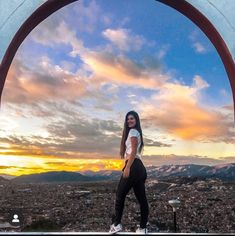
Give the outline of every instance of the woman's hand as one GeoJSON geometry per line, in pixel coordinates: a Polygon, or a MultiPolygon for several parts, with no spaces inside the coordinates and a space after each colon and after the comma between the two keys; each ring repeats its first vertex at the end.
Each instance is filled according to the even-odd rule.
{"type": "Polygon", "coordinates": [[[123,172],[123,178],[128,178],[130,173],[130,168],[126,166],[123,172]]]}

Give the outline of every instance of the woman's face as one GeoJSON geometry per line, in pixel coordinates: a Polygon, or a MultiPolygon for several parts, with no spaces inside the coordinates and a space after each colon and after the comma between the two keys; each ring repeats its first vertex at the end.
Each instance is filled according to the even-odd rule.
{"type": "Polygon", "coordinates": [[[130,128],[135,126],[136,124],[136,120],[134,116],[132,115],[128,115],[127,120],[128,127],[130,127],[130,128]]]}

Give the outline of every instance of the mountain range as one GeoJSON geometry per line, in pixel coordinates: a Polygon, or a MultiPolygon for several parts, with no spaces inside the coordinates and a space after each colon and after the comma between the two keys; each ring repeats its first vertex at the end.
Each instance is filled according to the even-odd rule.
{"type": "MultiPolygon", "coordinates": [[[[214,178],[218,178],[224,180],[235,181],[235,163],[230,163],[228,164],[221,164],[213,166],[201,165],[194,164],[176,165],[149,166],[146,167],[148,178],[154,179],[161,178],[178,176],[179,177],[195,177],[214,178]]],[[[22,175],[14,178],[11,175],[8,179],[6,175],[0,175],[0,182],[5,181],[11,181],[15,183],[28,183],[51,182],[57,182],[86,181],[116,180],[120,179],[121,171],[109,170],[102,170],[95,172],[87,170],[87,171],[74,172],[64,171],[57,171],[26,175],[22,175]]]]}
{"type": "Polygon", "coordinates": [[[164,165],[156,167],[157,166],[149,166],[147,169],[148,176],[153,178],[154,177],[156,178],[173,176],[188,177],[200,177],[213,178],[217,178],[225,180],[235,180],[235,163],[230,163],[228,164],[219,164],[214,166],[200,165],[195,164],[177,165],[164,165]]]}

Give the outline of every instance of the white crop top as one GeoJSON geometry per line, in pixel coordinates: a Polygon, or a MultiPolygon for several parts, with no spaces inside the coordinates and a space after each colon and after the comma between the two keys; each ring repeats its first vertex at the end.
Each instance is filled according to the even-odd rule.
{"type": "Polygon", "coordinates": [[[141,159],[141,152],[140,154],[139,150],[141,143],[141,138],[140,134],[138,130],[134,128],[131,128],[129,131],[129,133],[125,143],[126,145],[126,149],[124,157],[125,160],[129,159],[129,156],[127,159],[127,154],[130,154],[132,150],[131,143],[131,139],[129,138],[133,137],[137,137],[138,141],[137,150],[136,157],[141,159]]]}

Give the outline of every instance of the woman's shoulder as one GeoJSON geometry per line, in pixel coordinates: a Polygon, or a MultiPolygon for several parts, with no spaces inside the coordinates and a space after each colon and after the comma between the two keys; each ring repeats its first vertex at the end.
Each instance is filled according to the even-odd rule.
{"type": "Polygon", "coordinates": [[[129,136],[132,137],[138,137],[140,135],[139,131],[135,128],[131,128],[129,132],[129,136]]]}

